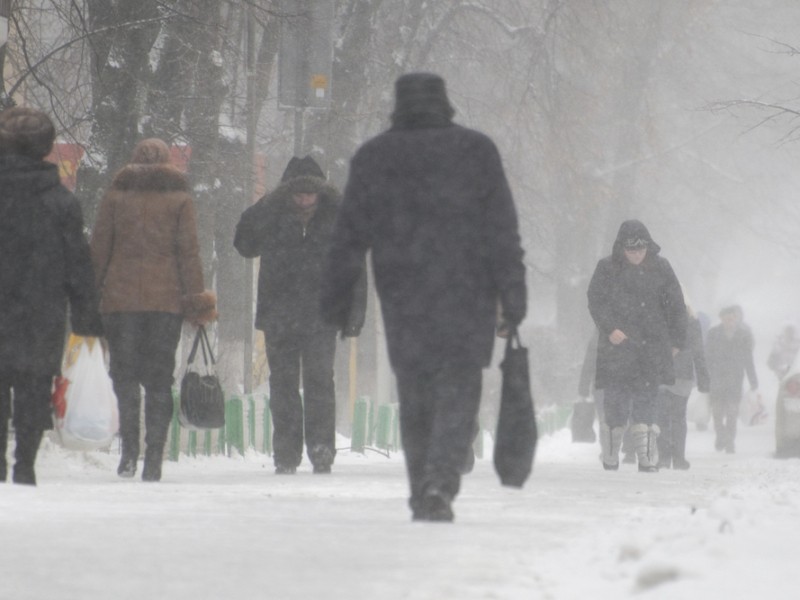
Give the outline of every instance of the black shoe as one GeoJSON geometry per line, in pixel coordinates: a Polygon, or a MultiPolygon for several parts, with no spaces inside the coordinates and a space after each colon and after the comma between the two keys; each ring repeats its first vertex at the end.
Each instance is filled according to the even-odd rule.
{"type": "Polygon", "coordinates": [[[604,470],[611,471],[617,471],[619,468],[619,463],[614,464],[610,464],[603,462],[602,463],[604,470]]]}
{"type": "Polygon", "coordinates": [[[659,471],[659,470],[658,466],[652,465],[644,466],[646,465],[639,464],[638,466],[638,470],[639,472],[648,473],[654,473],[659,471]]]}
{"type": "Polygon", "coordinates": [[[128,456],[123,455],[117,470],[118,475],[123,478],[132,478],[135,476],[137,468],[137,458],[128,456]]]}
{"type": "Polygon", "coordinates": [[[149,482],[157,482],[161,480],[162,470],[163,450],[153,451],[149,449],[145,451],[144,463],[142,473],[142,481],[149,482]]]}
{"type": "Polygon", "coordinates": [[[448,495],[435,488],[425,492],[419,508],[413,512],[412,519],[416,521],[447,522],[453,522],[454,516],[451,505],[452,500],[448,495]]]}
{"type": "Polygon", "coordinates": [[[309,453],[309,458],[313,466],[313,472],[319,474],[331,473],[331,467],[334,461],[334,457],[335,453],[329,447],[322,445],[316,445],[309,453]]]}
{"type": "Polygon", "coordinates": [[[331,465],[314,465],[313,468],[313,473],[316,474],[330,474],[332,470],[332,469],[331,465]]]}
{"type": "Polygon", "coordinates": [[[275,474],[280,475],[292,475],[296,473],[296,467],[292,467],[280,465],[276,465],[275,470],[275,474]]]}
{"type": "Polygon", "coordinates": [[[14,483],[19,484],[36,486],[36,479],[33,466],[18,463],[14,466],[12,479],[14,483]]]}
{"type": "Polygon", "coordinates": [[[673,462],[673,468],[677,470],[688,470],[690,467],[690,462],[684,459],[674,459],[673,462]]]}

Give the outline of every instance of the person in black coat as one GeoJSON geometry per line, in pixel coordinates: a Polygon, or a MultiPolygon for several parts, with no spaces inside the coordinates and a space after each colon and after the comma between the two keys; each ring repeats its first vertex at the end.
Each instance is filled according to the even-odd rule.
{"type": "Polygon", "coordinates": [[[604,421],[601,425],[602,462],[605,469],[614,470],[620,465],[618,457],[623,433],[630,417],[631,433],[641,472],[657,472],[657,438],[659,429],[655,422],[656,398],[659,384],[672,385],[675,380],[673,357],[685,344],[687,317],[681,288],[669,262],[660,255],[660,248],[652,239],[648,230],[640,221],[630,220],[622,223],[613,246],[611,255],[599,261],[588,288],[588,308],[599,332],[596,378],[596,387],[604,391],[604,421]]]}
{"type": "MultiPolygon", "coordinates": [[[[264,332],[266,349],[270,372],[270,406],[274,427],[274,461],[277,474],[294,474],[302,459],[304,436],[308,455],[315,473],[329,473],[335,458],[335,405],[334,364],[337,328],[322,321],[320,313],[320,288],[332,232],[339,207],[340,196],[337,190],[326,182],[321,167],[309,156],[302,158],[292,157],[277,188],[244,211],[237,226],[234,244],[241,255],[248,258],[261,257],[255,327],[264,332]],[[301,363],[303,398],[300,393],[301,363]]],[[[366,305],[366,280],[361,276],[354,305],[339,328],[344,338],[357,336],[364,322],[366,305]]],[[[363,262],[359,273],[365,273],[363,262]]]]}
{"type": "Polygon", "coordinates": [[[754,342],[752,332],[744,323],[742,309],[737,304],[723,308],[719,314],[721,323],[709,330],[706,345],[706,354],[711,381],[709,395],[716,436],[715,450],[735,453],[735,440],[737,432],[737,423],[742,397],[742,388],[746,373],[752,391],[758,390],[758,381],[753,358],[754,342]]]}
{"type": "Polygon", "coordinates": [[[657,423],[660,429],[660,434],[658,438],[659,468],[671,468],[685,470],[690,469],[690,464],[685,457],[685,451],[687,431],[687,410],[688,400],[695,383],[700,393],[709,393],[709,375],[706,363],[701,325],[688,304],[686,308],[688,319],[685,348],[674,356],[675,383],[668,386],[664,385],[659,388],[657,418],[657,423]]]}
{"type": "Polygon", "coordinates": [[[516,211],[498,151],[488,136],[452,123],[453,112],[441,77],[426,72],[402,75],[395,83],[396,101],[390,129],[362,145],[352,159],[341,211],[334,233],[323,285],[322,308],[326,321],[342,325],[346,320],[365,253],[371,249],[373,269],[385,326],[390,361],[397,378],[400,404],[401,433],[411,491],[410,503],[414,520],[453,520],[451,502],[459,491],[461,471],[469,452],[480,400],[482,368],[489,365],[493,348],[499,301],[505,328],[517,327],[526,313],[525,271],[516,211]]]}
{"type": "Polygon", "coordinates": [[[35,459],[44,430],[52,429],[51,392],[53,377],[60,373],[69,314],[72,330],[76,335],[99,336],[103,334],[88,243],[83,230],[83,218],[79,202],[60,182],[57,166],[43,160],[51,151],[55,137],[54,125],[44,113],[26,107],[14,107],[0,113],[0,253],[3,259],[0,263],[0,387],[4,391],[0,400],[0,481],[5,481],[7,473],[6,450],[11,393],[13,389],[13,420],[16,443],[13,482],[35,485],[35,459]]]}

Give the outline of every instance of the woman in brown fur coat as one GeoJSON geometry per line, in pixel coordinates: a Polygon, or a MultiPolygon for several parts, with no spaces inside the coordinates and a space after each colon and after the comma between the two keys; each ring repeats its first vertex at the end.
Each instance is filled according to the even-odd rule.
{"type": "Polygon", "coordinates": [[[162,456],[173,411],[172,387],[176,351],[184,318],[197,325],[215,318],[214,294],[205,290],[199,252],[195,212],[188,181],[184,174],[170,164],[169,148],[161,139],[146,139],[136,145],[129,163],[117,173],[99,208],[91,242],[92,258],[101,299],[100,307],[110,351],[110,372],[119,406],[122,450],[118,474],[123,477],[135,476],[139,453],[140,385],[145,388],[145,456],[142,477],[144,481],[160,481],[162,456]]]}

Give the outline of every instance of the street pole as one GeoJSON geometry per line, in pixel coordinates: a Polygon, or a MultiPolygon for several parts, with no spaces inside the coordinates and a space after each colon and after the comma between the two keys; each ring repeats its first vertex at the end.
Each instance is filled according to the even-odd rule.
{"type": "MultiPolygon", "coordinates": [[[[245,209],[251,205],[254,199],[255,157],[257,120],[256,109],[256,76],[255,23],[252,5],[248,8],[247,25],[246,57],[247,79],[246,99],[247,107],[246,136],[246,149],[247,167],[244,185],[245,209]]],[[[254,346],[253,321],[254,280],[252,259],[245,259],[245,263],[244,319],[244,350],[243,387],[246,394],[252,392],[253,376],[253,350],[254,346]]]]}
{"type": "Polygon", "coordinates": [[[0,111],[15,105],[14,102],[6,93],[4,72],[6,49],[9,31],[9,20],[11,13],[11,0],[0,0],[0,111]]]}

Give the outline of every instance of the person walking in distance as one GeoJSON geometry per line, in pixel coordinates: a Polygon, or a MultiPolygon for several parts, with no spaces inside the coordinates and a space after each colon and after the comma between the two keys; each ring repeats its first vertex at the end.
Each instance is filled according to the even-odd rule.
{"type": "Polygon", "coordinates": [[[490,363],[497,323],[497,302],[501,304],[501,330],[516,329],[526,314],[525,270],[516,210],[497,148],[488,136],[456,124],[442,77],[429,73],[413,73],[400,76],[395,83],[395,106],[390,129],[363,144],[352,159],[340,216],[335,229],[323,284],[322,309],[326,321],[340,325],[346,321],[364,255],[369,249],[385,327],[390,361],[398,384],[401,434],[409,481],[412,519],[426,521],[453,521],[452,502],[460,488],[460,480],[473,438],[481,391],[482,369],[490,363]]]}
{"type": "Polygon", "coordinates": [[[742,396],[743,381],[746,373],[752,392],[758,390],[758,379],[755,369],[753,357],[754,342],[752,333],[743,320],[743,312],[739,305],[724,307],[719,313],[720,323],[709,330],[706,346],[706,354],[711,381],[709,394],[715,433],[715,450],[734,453],[738,418],[742,396]]]}
{"type": "Polygon", "coordinates": [[[658,471],[656,401],[659,384],[672,385],[675,381],[673,357],[685,344],[687,317],[682,291],[670,264],[660,253],[660,246],[653,241],[645,225],[637,220],[628,220],[621,224],[610,255],[599,261],[590,282],[587,295],[589,311],[599,331],[595,387],[604,391],[604,421],[600,427],[602,465],[607,471],[619,468],[619,452],[624,431],[630,417],[632,437],[641,473],[658,471]]]}
{"type": "MultiPolygon", "coordinates": [[[[309,156],[290,159],[278,187],[243,212],[236,229],[234,245],[241,255],[248,258],[260,257],[256,328],[263,331],[269,368],[270,406],[274,427],[273,448],[276,475],[294,474],[302,460],[304,443],[315,474],[330,474],[335,457],[335,400],[334,367],[337,328],[322,321],[319,306],[321,281],[326,269],[325,260],[339,207],[340,193],[326,181],[322,168],[309,156]]],[[[343,337],[357,337],[364,322],[366,305],[366,280],[361,276],[355,304],[338,328],[343,337]]]]}
{"type": "Polygon", "coordinates": [[[205,290],[199,252],[195,210],[187,177],[170,163],[169,148],[163,140],[151,138],[140,141],[133,150],[129,163],[116,173],[100,205],[91,240],[92,258],[101,295],[101,311],[109,345],[110,373],[118,403],[120,417],[121,457],[117,472],[120,477],[129,478],[135,476],[140,449],[141,386],[145,391],[145,447],[142,481],[155,482],[161,480],[163,454],[173,411],[172,387],[176,353],[184,319],[195,325],[203,325],[216,317],[216,296],[205,290]]]}
{"type": "Polygon", "coordinates": [[[54,376],[60,374],[68,319],[74,334],[95,337],[103,334],[88,242],[83,231],[83,217],[79,202],[60,182],[57,165],[43,160],[51,152],[56,136],[52,121],[45,113],[26,107],[13,107],[0,113],[0,254],[3,258],[0,262],[0,483],[7,478],[6,454],[10,414],[12,405],[15,445],[12,481],[18,484],[36,485],[35,462],[43,432],[52,428],[51,390],[54,376]]]}

